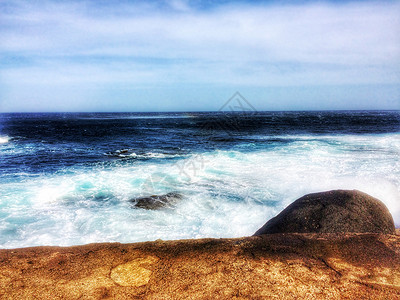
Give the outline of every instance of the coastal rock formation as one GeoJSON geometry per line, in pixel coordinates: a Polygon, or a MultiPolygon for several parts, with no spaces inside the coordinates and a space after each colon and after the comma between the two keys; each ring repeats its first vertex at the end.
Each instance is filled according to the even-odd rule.
{"type": "Polygon", "coordinates": [[[108,243],[69,247],[40,247],[0,250],[0,299],[188,299],[268,299],[272,298],[287,299],[400,299],[400,236],[376,234],[354,234],[276,234],[234,239],[210,239],[171,241],[160,241],[131,244],[108,243]]]}
{"type": "Polygon", "coordinates": [[[255,235],[278,233],[335,233],[346,232],[395,234],[395,229],[393,219],[387,208],[381,201],[362,192],[355,190],[334,190],[332,191],[310,194],[303,196],[291,204],[275,217],[270,220],[255,233],[255,235]]]}
{"type": "Polygon", "coordinates": [[[154,210],[168,207],[172,207],[177,202],[181,199],[182,199],[182,195],[178,193],[174,192],[172,192],[162,195],[153,195],[145,197],[135,198],[130,200],[136,208],[141,208],[150,210],[154,210]]]}
{"type": "MultiPolygon", "coordinates": [[[[278,233],[231,239],[207,239],[172,241],[158,241],[131,244],[107,243],[68,247],[40,247],[0,250],[0,299],[7,299],[266,299],[279,297],[285,299],[400,299],[400,235],[372,233],[278,233]]],[[[358,191],[332,191],[304,196],[292,204],[279,215],[266,224],[269,229],[274,228],[311,230],[362,231],[355,222],[361,222],[369,232],[381,228],[382,232],[395,233],[392,229],[393,221],[385,206],[378,200],[358,191]],[[292,219],[297,228],[284,225],[292,219]]],[[[174,198],[182,196],[174,192],[163,195],[134,199],[135,203],[148,207],[159,207],[154,197],[174,198]]]]}
{"type": "Polygon", "coordinates": [[[153,256],[149,256],[145,258],[138,258],[134,260],[124,264],[118,265],[117,267],[113,268],[111,272],[110,277],[114,282],[122,286],[133,286],[137,287],[142,286],[147,284],[151,277],[152,271],[144,267],[143,265],[150,265],[158,261],[158,258],[153,256]]]}

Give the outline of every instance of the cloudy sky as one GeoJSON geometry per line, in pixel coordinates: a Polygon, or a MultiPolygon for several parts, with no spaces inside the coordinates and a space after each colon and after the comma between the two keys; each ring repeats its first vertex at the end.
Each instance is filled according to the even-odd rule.
{"type": "Polygon", "coordinates": [[[400,109],[400,1],[184,1],[38,1],[0,0],[0,111],[200,111],[217,110],[237,90],[258,110],[390,109],[400,109]]]}

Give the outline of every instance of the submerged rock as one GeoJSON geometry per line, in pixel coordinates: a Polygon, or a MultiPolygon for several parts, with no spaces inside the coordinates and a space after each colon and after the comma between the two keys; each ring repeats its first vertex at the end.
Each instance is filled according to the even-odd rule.
{"type": "Polygon", "coordinates": [[[335,233],[344,232],[396,234],[393,219],[386,206],[379,200],[365,193],[355,190],[334,190],[332,191],[309,194],[298,199],[269,221],[257,231],[254,235],[277,233],[335,233]]]}
{"type": "Polygon", "coordinates": [[[181,199],[182,199],[182,195],[176,192],[172,192],[162,195],[153,195],[145,197],[135,198],[129,201],[133,203],[134,207],[146,209],[150,210],[154,210],[173,206],[174,205],[181,199]]]}

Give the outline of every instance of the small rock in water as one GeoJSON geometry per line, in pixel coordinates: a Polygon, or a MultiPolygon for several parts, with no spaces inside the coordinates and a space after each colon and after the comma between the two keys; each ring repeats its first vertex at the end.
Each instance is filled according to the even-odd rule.
{"type": "Polygon", "coordinates": [[[119,158],[136,158],[136,153],[132,151],[134,150],[132,149],[121,149],[123,150],[118,150],[110,152],[105,153],[107,156],[119,158]]]}
{"type": "Polygon", "coordinates": [[[177,202],[181,199],[182,199],[182,195],[176,192],[172,192],[162,195],[153,195],[145,197],[135,198],[130,200],[136,208],[141,208],[150,210],[154,210],[168,207],[172,207],[177,202]]]}
{"type": "Polygon", "coordinates": [[[355,190],[334,190],[332,191],[309,194],[298,199],[269,221],[257,231],[254,235],[277,233],[341,233],[346,232],[395,234],[395,229],[393,219],[386,206],[379,200],[365,193],[355,190]]]}

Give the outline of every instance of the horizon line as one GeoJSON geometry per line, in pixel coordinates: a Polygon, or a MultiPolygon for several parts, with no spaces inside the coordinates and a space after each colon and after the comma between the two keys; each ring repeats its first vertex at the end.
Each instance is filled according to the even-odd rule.
{"type": "Polygon", "coordinates": [[[113,113],[119,114],[126,113],[234,113],[245,112],[250,113],[273,112],[335,112],[358,111],[390,111],[394,112],[399,111],[400,113],[400,109],[324,109],[320,110],[316,109],[311,109],[309,110],[241,110],[227,111],[215,110],[193,111],[36,111],[38,112],[30,111],[16,111],[0,112],[0,114],[64,114],[62,113],[71,114],[96,113],[100,114],[113,113]]]}

